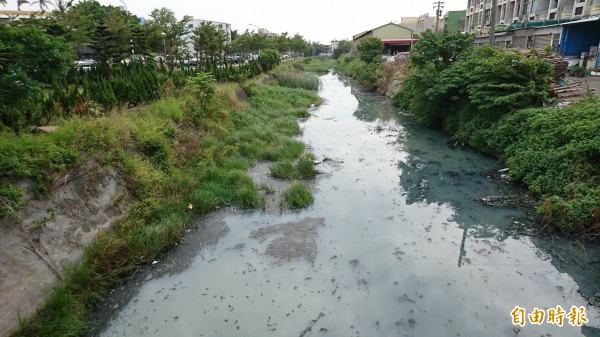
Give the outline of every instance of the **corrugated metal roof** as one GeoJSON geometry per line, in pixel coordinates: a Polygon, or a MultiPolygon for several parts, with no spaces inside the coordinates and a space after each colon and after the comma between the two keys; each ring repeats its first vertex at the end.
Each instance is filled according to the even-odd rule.
{"type": "Polygon", "coordinates": [[[561,25],[568,25],[579,24],[594,21],[600,20],[600,17],[594,17],[596,18],[591,18],[574,21],[564,23],[561,25]]]}

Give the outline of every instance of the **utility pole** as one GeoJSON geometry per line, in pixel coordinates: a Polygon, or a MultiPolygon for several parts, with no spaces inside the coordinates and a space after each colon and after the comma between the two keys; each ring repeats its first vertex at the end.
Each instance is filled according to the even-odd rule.
{"type": "Polygon", "coordinates": [[[436,9],[436,22],[435,31],[438,32],[439,22],[439,18],[440,18],[442,14],[442,10],[444,2],[440,1],[433,2],[434,6],[433,8],[436,9]]]}
{"type": "Polygon", "coordinates": [[[495,24],[496,18],[497,0],[492,0],[492,5],[490,17],[490,44],[491,46],[495,46],[495,24]]]}

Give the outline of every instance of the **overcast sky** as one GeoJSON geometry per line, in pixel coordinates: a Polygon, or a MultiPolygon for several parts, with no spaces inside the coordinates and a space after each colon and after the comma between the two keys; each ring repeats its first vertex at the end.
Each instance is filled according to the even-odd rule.
{"type": "MultiPolygon", "coordinates": [[[[195,18],[230,23],[233,29],[241,33],[247,29],[256,30],[252,24],[276,33],[287,32],[290,36],[299,33],[307,40],[329,44],[332,39],[349,39],[356,34],[392,21],[399,23],[402,16],[417,16],[427,13],[434,16],[433,1],[425,0],[368,0],[364,1],[340,0],[309,0],[289,2],[278,0],[172,0],[168,1],[150,0],[124,0],[128,10],[138,16],[146,17],[155,8],[166,7],[174,11],[178,19],[188,14],[195,18]]],[[[445,0],[443,11],[466,9],[467,0],[445,0]]],[[[124,6],[120,0],[99,0],[103,5],[124,6]]],[[[16,0],[8,0],[7,10],[16,7],[16,0]]],[[[29,6],[24,5],[21,10],[30,10],[29,6]]]]}

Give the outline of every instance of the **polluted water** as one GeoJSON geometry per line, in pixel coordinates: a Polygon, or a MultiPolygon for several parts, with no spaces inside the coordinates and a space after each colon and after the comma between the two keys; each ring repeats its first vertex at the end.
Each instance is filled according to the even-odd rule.
{"type": "MultiPolygon", "coordinates": [[[[104,322],[89,333],[105,337],[124,336],[467,336],[598,336],[598,312],[594,304],[600,249],[568,241],[527,235],[513,228],[527,220],[526,211],[516,206],[492,207],[480,201],[485,197],[503,200],[506,190],[487,174],[504,168],[496,159],[451,144],[447,135],[415,125],[385,98],[363,90],[353,81],[332,72],[320,77],[322,105],[310,109],[311,117],[300,121],[304,133],[299,137],[316,156],[320,173],[309,185],[315,200],[311,206],[299,211],[281,211],[276,207],[251,212],[225,208],[197,220],[178,246],[129,280],[105,301],[104,322]]],[[[249,172],[258,184],[270,179],[261,163],[249,172]]],[[[540,227],[534,223],[523,226],[540,227]]]]}

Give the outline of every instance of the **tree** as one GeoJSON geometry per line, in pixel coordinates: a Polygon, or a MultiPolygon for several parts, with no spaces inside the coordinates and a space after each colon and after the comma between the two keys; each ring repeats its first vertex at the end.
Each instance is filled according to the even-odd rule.
{"type": "Polygon", "coordinates": [[[297,54],[304,52],[304,51],[308,45],[308,44],[300,34],[295,34],[290,40],[290,47],[293,52],[297,54]]]}
{"type": "Polygon", "coordinates": [[[64,38],[47,35],[40,29],[29,27],[13,27],[0,23],[0,85],[0,122],[18,132],[25,126],[38,122],[41,118],[41,105],[44,99],[43,88],[57,79],[62,78],[69,68],[73,68],[74,54],[72,49],[64,38]]]}
{"type": "Polygon", "coordinates": [[[4,6],[6,6],[7,2],[7,0],[0,0],[0,4],[4,6]]]}
{"type": "Polygon", "coordinates": [[[345,40],[341,40],[343,41],[339,41],[339,45],[338,46],[333,52],[333,58],[335,59],[339,58],[339,56],[343,54],[348,53],[351,51],[353,45],[351,41],[345,40]]]}
{"type": "Polygon", "coordinates": [[[274,40],[275,48],[282,54],[288,52],[290,49],[290,41],[287,35],[287,31],[277,36],[274,40]]]}
{"type": "Polygon", "coordinates": [[[194,49],[199,60],[201,55],[205,55],[206,61],[211,60],[214,66],[216,63],[217,57],[223,54],[225,43],[227,40],[227,36],[225,32],[208,22],[202,22],[199,26],[192,30],[193,37],[192,38],[194,49]]]}
{"type": "Polygon", "coordinates": [[[411,66],[421,68],[433,63],[436,70],[440,71],[449,67],[452,63],[456,61],[461,54],[473,46],[473,36],[470,34],[465,34],[461,32],[450,32],[446,30],[437,33],[427,30],[421,34],[420,40],[413,48],[409,59],[411,66]]]}
{"type": "Polygon", "coordinates": [[[21,6],[25,4],[27,4],[30,2],[27,0],[17,0],[17,8],[19,12],[21,10],[21,6]]]}
{"type": "Polygon", "coordinates": [[[360,40],[357,46],[357,50],[360,52],[359,56],[362,61],[366,63],[379,63],[381,59],[381,53],[383,49],[383,43],[381,39],[374,37],[371,37],[360,40]]]}
{"type": "Polygon", "coordinates": [[[187,33],[188,29],[187,25],[188,19],[177,20],[173,11],[164,7],[162,8],[153,10],[150,15],[151,19],[147,23],[155,38],[159,38],[160,42],[164,40],[164,45],[166,49],[167,63],[172,64],[174,60],[173,53],[174,47],[180,43],[181,37],[187,33]]]}
{"type": "Polygon", "coordinates": [[[52,3],[48,0],[37,0],[39,1],[35,1],[31,4],[39,4],[40,10],[40,11],[44,12],[46,8],[47,10],[48,8],[48,4],[50,4],[52,3]]]}
{"type": "Polygon", "coordinates": [[[267,50],[262,50],[259,57],[259,62],[263,71],[267,71],[270,70],[280,63],[280,55],[276,50],[270,49],[265,49],[267,50]]]}
{"type": "Polygon", "coordinates": [[[105,66],[112,62],[117,62],[124,59],[131,51],[131,42],[132,37],[129,24],[126,13],[119,9],[114,7],[108,7],[105,20],[96,27],[94,42],[91,44],[96,51],[96,59],[105,66]]]}

